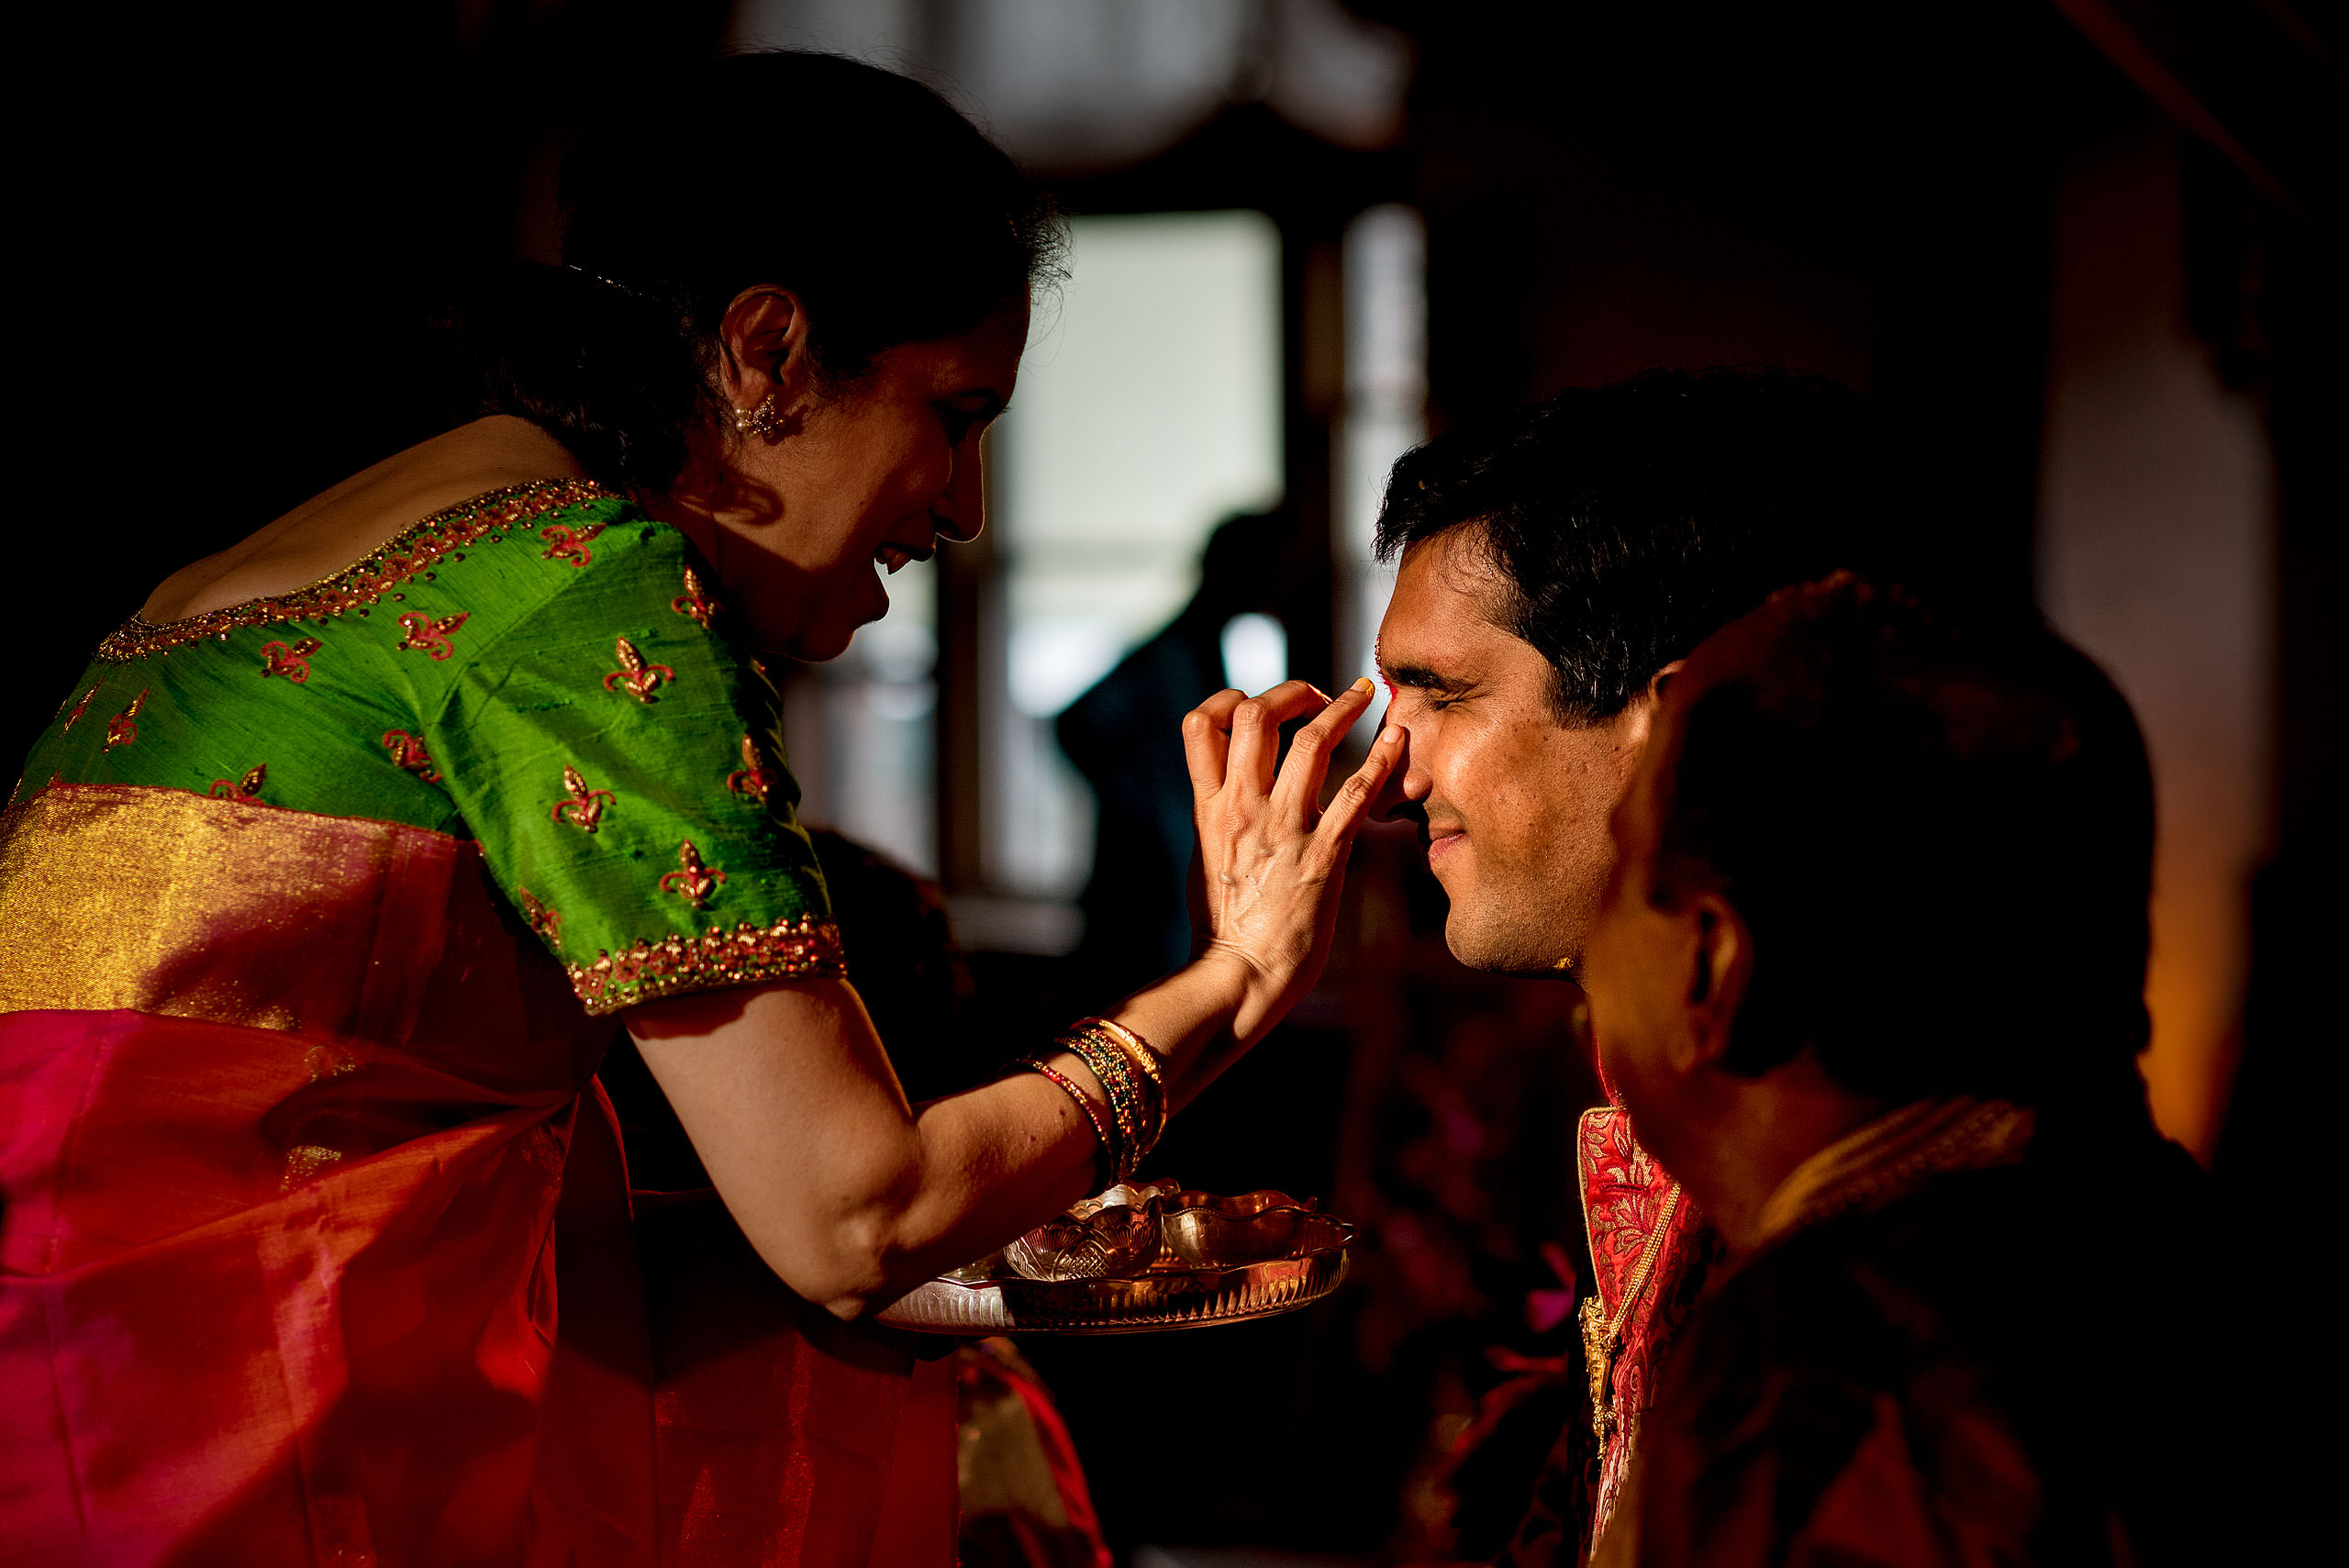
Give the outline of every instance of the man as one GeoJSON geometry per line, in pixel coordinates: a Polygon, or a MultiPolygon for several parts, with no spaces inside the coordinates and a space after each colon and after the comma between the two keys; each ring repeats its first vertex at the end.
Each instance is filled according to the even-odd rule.
{"type": "Polygon", "coordinates": [[[1618,854],[1585,972],[1607,1070],[1651,1150],[1713,1220],[1732,1266],[1687,1327],[1597,1563],[2195,1564],[2221,1560],[2210,1529],[2218,1460],[2244,1439],[2212,1420],[2225,1379],[2197,1350],[2242,1330],[2188,1269],[2209,1226],[2193,1162],[2153,1130],[2133,1062],[2143,1046],[2153,817],[2148,764],[2127,704],[2086,658],[2043,628],[1954,624],[1845,575],[1779,596],[1702,645],[1671,684],[1617,825],[1618,854]]]}
{"type": "MultiPolygon", "coordinates": [[[[1831,383],[1781,374],[1652,373],[1607,388],[1565,392],[1494,425],[1440,437],[1397,462],[1378,527],[1381,556],[1400,559],[1395,592],[1379,630],[1378,662],[1394,696],[1386,719],[1408,731],[1406,761],[1391,775],[1381,814],[1419,824],[1431,869],[1448,895],[1447,944],[1462,962],[1484,970],[1577,977],[1585,940],[1615,856],[1608,820],[1651,732],[1658,679],[1705,638],[1778,589],[1861,558],[1882,559],[1891,542],[1870,531],[1879,508],[1860,400],[1831,383]]],[[[1613,1504],[1669,1333],[1700,1286],[1715,1244],[1698,1210],[1634,1141],[1627,1118],[1610,1107],[1585,1116],[1576,1145],[1597,1290],[1585,1304],[1586,1358],[1602,1454],[1595,1497],[1582,1481],[1589,1439],[1570,1427],[1561,1438],[1512,1555],[1521,1564],[1569,1560],[1613,1504]]]]}

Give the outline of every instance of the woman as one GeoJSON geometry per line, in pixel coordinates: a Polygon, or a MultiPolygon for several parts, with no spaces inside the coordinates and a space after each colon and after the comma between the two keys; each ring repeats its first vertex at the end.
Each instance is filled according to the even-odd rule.
{"type": "Polygon", "coordinates": [[[580,151],[566,172],[566,264],[516,282],[485,315],[486,416],[356,475],[225,552],[172,575],[100,651],[35,750],[0,836],[0,1538],[42,1560],[292,1563],[865,1560],[888,1481],[907,1342],[826,1336],[928,1276],[988,1251],[1130,1167],[1163,1121],[1309,988],[1325,952],[1343,851],[1399,740],[1386,735],[1325,815],[1315,806],[1331,748],[1370,701],[1365,684],[1328,704],[1302,684],[1215,697],[1187,719],[1212,933],[1198,960],[979,1091],[909,1108],[852,986],[777,740],[776,702],[756,654],[829,659],[888,603],[878,575],[980,529],[979,434],[1011,396],[1034,280],[1052,261],[1050,213],[1011,163],[925,88],[821,55],[721,60],[580,151]],[[644,1318],[615,1137],[592,1075],[615,1017],[628,1028],[750,1242],[795,1297],[829,1309],[769,1346],[787,1364],[759,1409],[709,1415],[710,1365],[673,1387],[644,1318]],[[1275,776],[1277,725],[1317,710],[1275,776]]]}

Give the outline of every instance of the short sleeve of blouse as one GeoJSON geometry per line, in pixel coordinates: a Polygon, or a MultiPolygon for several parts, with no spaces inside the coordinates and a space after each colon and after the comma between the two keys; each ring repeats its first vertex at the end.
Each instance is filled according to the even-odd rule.
{"type": "Polygon", "coordinates": [[[442,702],[429,748],[494,878],[564,968],[587,1011],[600,1015],[658,997],[741,984],[842,975],[844,960],[814,851],[795,813],[799,792],[782,758],[779,699],[765,673],[726,638],[719,614],[681,535],[640,515],[599,531],[591,569],[564,573],[559,587],[471,653],[442,702]]]}

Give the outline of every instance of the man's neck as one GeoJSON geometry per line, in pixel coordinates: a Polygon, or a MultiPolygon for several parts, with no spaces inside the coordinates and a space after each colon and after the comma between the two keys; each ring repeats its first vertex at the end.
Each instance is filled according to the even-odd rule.
{"type": "Polygon", "coordinates": [[[1665,1162],[1734,1252],[1746,1252],[1767,1240],[1761,1218],[1771,1197],[1798,1166],[1881,1114],[1882,1105],[1836,1085],[1807,1053],[1755,1080],[1720,1074],[1703,1128],[1681,1160],[1665,1162]]]}

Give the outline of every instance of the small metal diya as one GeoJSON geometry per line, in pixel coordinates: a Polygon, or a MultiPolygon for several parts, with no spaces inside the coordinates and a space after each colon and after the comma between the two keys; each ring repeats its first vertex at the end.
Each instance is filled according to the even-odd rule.
{"type": "Polygon", "coordinates": [[[1071,1207],[1066,1212],[1015,1239],[1002,1250],[1006,1262],[1022,1278],[1042,1282],[1131,1277],[1141,1273],[1158,1258],[1162,1244],[1158,1209],[1163,1198],[1174,1193],[1174,1184],[1163,1181],[1138,1188],[1121,1184],[1071,1207]]]}
{"type": "Polygon", "coordinates": [[[1297,1200],[1278,1190],[1265,1189],[1230,1197],[1193,1191],[1178,1192],[1163,1206],[1159,1218],[1165,1249],[1193,1268],[1219,1268],[1259,1262],[1289,1256],[1318,1211],[1318,1199],[1297,1200]]]}

